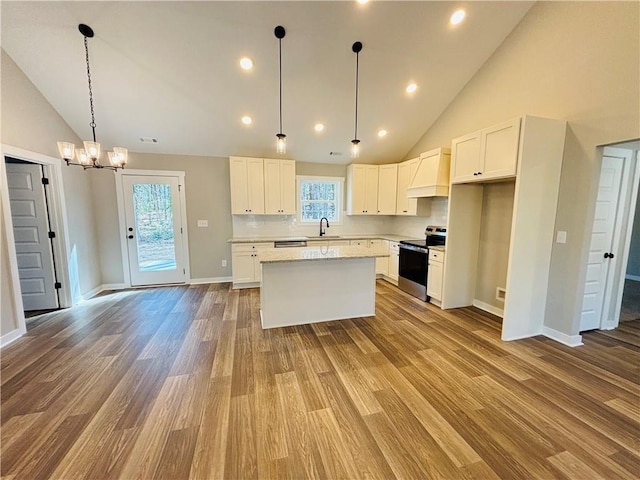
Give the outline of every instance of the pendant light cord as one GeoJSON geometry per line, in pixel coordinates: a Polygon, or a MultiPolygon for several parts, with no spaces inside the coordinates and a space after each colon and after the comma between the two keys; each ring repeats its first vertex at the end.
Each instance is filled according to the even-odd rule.
{"type": "Polygon", "coordinates": [[[282,55],[281,44],[282,40],[283,39],[279,38],[279,87],[280,103],[279,107],[280,119],[280,129],[279,133],[282,134],[282,55]]]}
{"type": "Polygon", "coordinates": [[[96,138],[95,127],[96,129],[95,119],[92,87],[90,67],[89,59],[88,42],[87,38],[88,37],[84,36],[84,42],[86,57],[88,84],[90,104],[91,120],[90,126],[92,129],[93,137],[93,141],[96,142],[96,138]]]}
{"type": "Polygon", "coordinates": [[[356,82],[355,101],[355,129],[354,140],[358,138],[357,134],[358,120],[358,92],[359,70],[359,52],[356,52],[356,79],[355,84],[356,82]]]}

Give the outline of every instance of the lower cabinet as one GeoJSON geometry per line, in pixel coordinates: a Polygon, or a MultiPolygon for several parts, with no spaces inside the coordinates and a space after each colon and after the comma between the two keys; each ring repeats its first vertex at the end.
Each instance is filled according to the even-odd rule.
{"type": "MultiPolygon", "coordinates": [[[[389,246],[389,242],[386,240],[376,239],[367,241],[369,242],[369,248],[378,253],[388,253],[389,246]]],[[[388,275],[389,257],[376,257],[376,275],[388,275]]]]}
{"type": "Polygon", "coordinates": [[[442,291],[444,266],[444,252],[435,250],[430,250],[429,252],[427,286],[427,295],[431,297],[432,300],[436,300],[439,304],[442,298],[442,291]]]}
{"type": "Polygon", "coordinates": [[[390,241],[389,244],[388,270],[387,277],[397,284],[398,279],[399,265],[399,243],[390,241]]]}
{"type": "Polygon", "coordinates": [[[258,249],[273,248],[273,243],[256,243],[254,244],[236,244],[232,245],[232,275],[234,287],[240,287],[245,286],[249,287],[261,281],[261,272],[260,263],[258,257],[258,249]]]}

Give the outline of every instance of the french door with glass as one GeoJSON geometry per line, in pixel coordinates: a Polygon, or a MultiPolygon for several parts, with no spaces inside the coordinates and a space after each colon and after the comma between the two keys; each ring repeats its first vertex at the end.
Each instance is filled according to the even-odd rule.
{"type": "Polygon", "coordinates": [[[122,179],[126,235],[130,277],[132,286],[167,284],[185,282],[186,276],[183,243],[183,232],[180,187],[180,180],[178,176],[151,176],[123,174],[122,179]]]}

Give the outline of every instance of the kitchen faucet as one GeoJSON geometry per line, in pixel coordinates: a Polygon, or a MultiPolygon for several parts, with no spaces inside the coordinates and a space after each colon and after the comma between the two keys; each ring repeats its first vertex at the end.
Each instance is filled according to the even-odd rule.
{"type": "Polygon", "coordinates": [[[329,228],[330,226],[327,218],[326,217],[322,217],[320,221],[320,231],[319,236],[321,236],[325,235],[325,231],[323,229],[322,225],[322,221],[325,220],[326,222],[326,227],[329,228]]]}

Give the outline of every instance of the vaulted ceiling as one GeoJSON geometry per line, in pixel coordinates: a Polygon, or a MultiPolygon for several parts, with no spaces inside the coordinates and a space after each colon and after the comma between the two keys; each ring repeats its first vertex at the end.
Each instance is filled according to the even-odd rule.
{"type": "Polygon", "coordinates": [[[358,136],[361,142],[361,164],[400,161],[530,9],[533,2],[429,2],[372,1],[363,5],[354,1],[220,2],[1,2],[2,47],[81,138],[90,138],[88,94],[83,39],[77,28],[79,22],[90,25],[96,34],[89,42],[98,139],[105,147],[124,146],[132,151],[217,156],[233,155],[275,157],[275,135],[278,131],[278,42],[273,32],[276,25],[284,26],[287,34],[283,40],[283,131],[288,138],[287,158],[322,163],[350,163],[349,146],[354,134],[355,56],[350,46],[361,40],[358,136]],[[465,20],[455,27],[448,22],[452,12],[461,7],[467,11],[465,20]],[[238,61],[245,55],[255,62],[252,71],[242,71],[238,61]],[[141,143],[140,137],[157,137],[158,144],[141,143]],[[419,86],[412,95],[404,91],[411,81],[419,86]],[[240,123],[245,114],[254,118],[250,127],[240,123]],[[326,125],[324,132],[316,133],[313,127],[318,121],[326,125]],[[381,128],[389,133],[381,139],[377,134],[381,128]]]}

